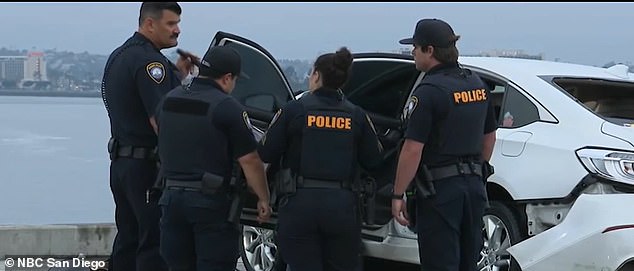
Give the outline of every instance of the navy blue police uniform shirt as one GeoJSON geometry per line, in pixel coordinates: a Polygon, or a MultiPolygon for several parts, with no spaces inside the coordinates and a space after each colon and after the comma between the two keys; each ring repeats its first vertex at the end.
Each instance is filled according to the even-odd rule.
{"type": "MultiPolygon", "coordinates": [[[[262,160],[267,163],[276,163],[285,154],[285,162],[284,166],[290,168],[295,174],[299,171],[301,163],[302,132],[304,127],[306,116],[306,111],[300,101],[296,100],[290,102],[282,109],[277,112],[269,126],[268,130],[258,145],[258,151],[262,160]]],[[[368,170],[377,167],[382,161],[382,156],[383,148],[376,135],[375,129],[369,117],[360,109],[354,111],[353,121],[353,125],[360,128],[354,130],[355,136],[355,142],[357,142],[357,158],[360,165],[368,170]]],[[[336,90],[319,89],[308,95],[317,95],[325,102],[330,105],[335,105],[340,102],[340,95],[336,90]]]]}
{"type": "MultiPolygon", "coordinates": [[[[222,144],[228,144],[228,154],[220,151],[213,152],[214,156],[210,158],[212,162],[210,166],[212,167],[211,173],[222,175],[224,176],[231,173],[233,161],[245,155],[257,150],[257,144],[252,129],[252,125],[244,108],[237,100],[221,90],[221,87],[214,81],[210,79],[195,78],[188,90],[181,88],[177,88],[171,91],[161,99],[157,107],[156,114],[157,122],[160,118],[160,113],[166,98],[171,97],[191,97],[191,95],[184,95],[185,92],[204,92],[211,91],[210,95],[212,99],[222,100],[211,113],[211,124],[224,134],[213,138],[214,142],[210,142],[219,150],[225,145],[222,144]]],[[[182,173],[170,172],[164,172],[166,177],[171,178],[188,179],[182,173]]],[[[189,177],[200,177],[195,174],[189,177]]]]}
{"type": "Polygon", "coordinates": [[[157,104],[164,95],[180,84],[175,65],[171,62],[145,37],[136,31],[134,35],[112,53],[106,67],[103,95],[110,120],[112,136],[118,140],[120,145],[130,146],[153,147],[157,145],[157,137],[148,119],[154,115],[157,104]]]}
{"type": "MultiPolygon", "coordinates": [[[[429,143],[430,135],[434,129],[438,129],[440,124],[447,116],[452,102],[449,94],[435,86],[429,85],[419,85],[415,90],[410,101],[409,108],[409,118],[405,134],[405,138],[413,140],[424,144],[429,143]]],[[[489,102],[485,121],[484,134],[495,131],[497,127],[494,109],[491,103],[489,102]]],[[[457,62],[450,64],[440,64],[429,70],[426,74],[427,75],[454,70],[459,73],[457,62]]],[[[428,157],[434,161],[428,161],[433,164],[442,164],[454,158],[455,157],[445,157],[439,156],[428,157]]]]}

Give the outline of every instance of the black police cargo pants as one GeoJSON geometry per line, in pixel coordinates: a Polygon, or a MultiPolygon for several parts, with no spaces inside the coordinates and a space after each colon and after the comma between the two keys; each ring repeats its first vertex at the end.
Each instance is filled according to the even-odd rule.
{"type": "Polygon", "coordinates": [[[486,191],[481,177],[473,175],[457,176],[439,180],[434,182],[437,193],[434,197],[417,201],[416,224],[418,235],[419,253],[421,264],[421,269],[425,271],[475,271],[483,243],[482,228],[483,224],[482,218],[486,205],[486,191]]]}
{"type": "Polygon", "coordinates": [[[279,207],[278,217],[278,246],[283,259],[293,271],[320,271],[324,270],[349,271],[359,270],[360,262],[360,250],[361,246],[360,233],[360,224],[358,216],[356,196],[352,191],[337,189],[306,188],[308,189],[298,189],[295,195],[289,196],[287,202],[279,207]]]}
{"type": "Polygon", "coordinates": [[[159,253],[159,228],[160,210],[155,200],[147,204],[146,195],[147,190],[152,187],[157,175],[157,165],[155,161],[127,158],[117,158],[110,164],[110,185],[116,207],[115,212],[115,221],[117,228],[117,233],[113,244],[113,248],[109,266],[110,271],[153,271],[168,270],[159,253]]]}
{"type": "Polygon", "coordinates": [[[205,195],[197,191],[189,191],[178,188],[167,188],[159,201],[162,211],[162,215],[160,223],[161,231],[161,254],[167,263],[171,271],[235,271],[239,254],[240,233],[238,226],[227,221],[228,214],[231,202],[227,195],[222,193],[215,195],[205,195]]]}

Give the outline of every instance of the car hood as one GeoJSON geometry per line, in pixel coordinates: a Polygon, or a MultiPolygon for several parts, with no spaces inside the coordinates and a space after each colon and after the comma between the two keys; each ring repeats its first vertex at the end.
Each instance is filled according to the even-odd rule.
{"type": "Polygon", "coordinates": [[[602,133],[621,139],[628,143],[634,148],[634,119],[628,123],[624,121],[621,125],[610,122],[604,122],[601,129],[602,133]]]}

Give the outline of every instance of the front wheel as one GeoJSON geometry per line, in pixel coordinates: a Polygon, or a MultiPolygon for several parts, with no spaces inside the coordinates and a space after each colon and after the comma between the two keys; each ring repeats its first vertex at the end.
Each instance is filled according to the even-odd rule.
{"type": "Polygon", "coordinates": [[[482,232],[484,241],[477,267],[481,271],[519,271],[521,270],[518,264],[507,250],[511,246],[523,240],[519,223],[517,217],[507,206],[500,202],[492,201],[489,208],[485,211],[483,218],[483,228],[482,232]]]}
{"type": "Polygon", "coordinates": [[[286,264],[282,261],[277,249],[275,238],[275,231],[273,230],[244,225],[242,232],[242,236],[240,244],[240,256],[247,271],[286,271],[286,264]]]}

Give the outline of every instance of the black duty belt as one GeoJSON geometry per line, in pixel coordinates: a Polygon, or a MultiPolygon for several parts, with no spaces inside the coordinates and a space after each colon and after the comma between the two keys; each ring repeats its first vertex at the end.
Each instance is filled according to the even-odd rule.
{"type": "Polygon", "coordinates": [[[311,179],[299,177],[297,179],[297,188],[320,188],[343,189],[351,189],[351,186],[347,183],[349,182],[343,182],[331,180],[325,180],[311,179]]]}
{"type": "Polygon", "coordinates": [[[482,176],[482,165],[479,163],[466,163],[462,162],[464,163],[459,163],[441,167],[434,168],[430,168],[429,170],[434,181],[447,178],[456,176],[469,175],[473,175],[482,176]]]}
{"type": "Polygon", "coordinates": [[[116,156],[120,158],[146,159],[149,160],[156,160],[157,156],[155,148],[141,147],[127,146],[123,146],[118,148],[116,156]]]}
{"type": "Polygon", "coordinates": [[[168,189],[184,190],[189,191],[201,191],[202,187],[202,182],[200,181],[182,181],[170,179],[166,179],[165,182],[165,188],[168,189]]]}

